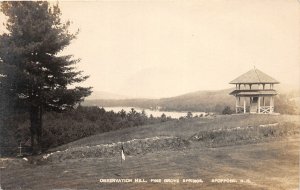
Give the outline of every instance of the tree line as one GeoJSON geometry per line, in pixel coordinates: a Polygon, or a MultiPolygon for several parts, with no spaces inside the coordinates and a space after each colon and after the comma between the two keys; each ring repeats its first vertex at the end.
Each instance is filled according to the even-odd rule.
{"type": "MultiPolygon", "coordinates": [[[[43,115],[43,125],[44,127],[41,136],[41,149],[45,151],[50,148],[56,147],[76,140],[96,134],[129,127],[135,127],[143,125],[159,123],[168,121],[173,119],[163,114],[159,117],[148,116],[144,111],[138,112],[133,108],[128,112],[122,110],[116,113],[112,111],[106,111],[104,108],[79,106],[75,109],[60,113],[56,112],[48,112],[43,115]]],[[[30,131],[30,121],[28,118],[28,113],[12,115],[2,120],[3,125],[0,132],[0,137],[1,155],[15,155],[18,151],[18,147],[20,144],[30,150],[31,143],[30,138],[31,138],[30,131]]]]}

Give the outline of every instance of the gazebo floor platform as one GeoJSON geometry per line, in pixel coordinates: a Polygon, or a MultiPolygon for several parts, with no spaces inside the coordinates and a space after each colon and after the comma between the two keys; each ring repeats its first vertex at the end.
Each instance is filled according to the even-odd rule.
{"type": "Polygon", "coordinates": [[[280,113],[272,112],[274,113],[251,113],[248,112],[244,113],[235,113],[230,115],[245,115],[249,114],[254,115],[280,115],[280,113]]]}

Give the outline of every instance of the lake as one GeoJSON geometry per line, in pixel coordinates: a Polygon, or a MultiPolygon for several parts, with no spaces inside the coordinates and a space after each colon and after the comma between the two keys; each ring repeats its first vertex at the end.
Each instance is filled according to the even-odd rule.
{"type": "MultiPolygon", "coordinates": [[[[171,116],[170,117],[178,119],[178,118],[187,116],[187,112],[183,112],[169,111],[165,111],[155,110],[145,109],[133,107],[103,107],[106,111],[112,111],[116,113],[122,110],[123,109],[127,113],[131,111],[131,108],[132,108],[136,109],[134,110],[140,113],[141,113],[143,109],[148,117],[152,114],[154,118],[155,117],[162,117],[160,116],[164,113],[167,117],[171,116]]],[[[207,113],[205,112],[190,112],[194,115],[193,116],[205,115],[207,113]]]]}

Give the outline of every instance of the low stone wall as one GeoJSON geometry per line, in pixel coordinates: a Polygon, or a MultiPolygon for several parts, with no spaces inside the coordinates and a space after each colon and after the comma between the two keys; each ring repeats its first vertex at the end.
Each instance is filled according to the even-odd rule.
{"type": "Polygon", "coordinates": [[[70,159],[81,158],[88,158],[97,157],[99,158],[116,156],[121,154],[121,148],[123,145],[125,155],[132,155],[145,154],[150,152],[168,150],[181,150],[185,148],[189,145],[189,142],[178,137],[152,137],[154,138],[139,139],[135,139],[128,141],[109,144],[103,144],[92,146],[86,146],[70,148],[63,151],[58,151],[43,155],[42,159],[49,161],[70,159]]]}
{"type": "Polygon", "coordinates": [[[297,126],[293,124],[288,123],[282,124],[276,123],[268,124],[256,126],[251,126],[231,128],[225,129],[227,128],[222,128],[209,131],[202,131],[198,133],[193,135],[190,139],[192,141],[196,141],[202,143],[203,146],[210,147],[217,147],[224,146],[237,145],[251,143],[255,143],[267,141],[273,138],[282,138],[286,137],[290,135],[298,134],[300,133],[298,124],[297,126]]]}

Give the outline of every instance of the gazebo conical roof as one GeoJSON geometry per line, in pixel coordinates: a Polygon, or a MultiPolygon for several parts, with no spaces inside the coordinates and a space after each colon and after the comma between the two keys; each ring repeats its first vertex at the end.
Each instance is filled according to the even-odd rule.
{"type": "Polygon", "coordinates": [[[230,82],[230,84],[278,84],[279,82],[270,76],[255,68],[251,70],[238,77],[237,78],[230,82]]]}

